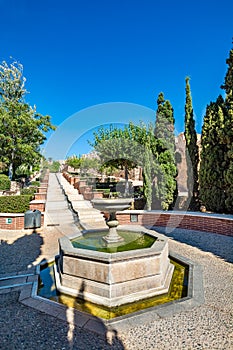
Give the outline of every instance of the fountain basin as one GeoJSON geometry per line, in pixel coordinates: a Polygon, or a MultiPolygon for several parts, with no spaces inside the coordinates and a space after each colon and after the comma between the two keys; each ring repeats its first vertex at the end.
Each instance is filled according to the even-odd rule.
{"type": "Polygon", "coordinates": [[[117,306],[162,294],[167,293],[170,285],[174,267],[170,262],[168,255],[168,239],[164,236],[154,231],[148,230],[142,227],[121,227],[122,230],[136,231],[142,234],[150,235],[156,239],[152,246],[148,248],[113,253],[109,253],[91,250],[74,248],[69,238],[63,237],[59,240],[60,254],[55,265],[55,275],[57,288],[60,292],[81,298],[91,302],[109,307],[117,306]]]}
{"type": "Polygon", "coordinates": [[[93,207],[101,211],[110,213],[114,213],[118,211],[122,211],[129,208],[130,207],[133,200],[132,198],[119,198],[115,199],[94,199],[90,202],[93,204],[93,207]]]}
{"type": "Polygon", "coordinates": [[[92,250],[100,251],[108,253],[113,253],[125,251],[149,248],[152,246],[156,239],[157,238],[141,232],[129,231],[125,231],[118,229],[118,234],[123,240],[114,244],[110,244],[106,243],[103,239],[108,231],[106,230],[92,230],[83,231],[81,236],[71,240],[73,247],[78,248],[92,250]]]}

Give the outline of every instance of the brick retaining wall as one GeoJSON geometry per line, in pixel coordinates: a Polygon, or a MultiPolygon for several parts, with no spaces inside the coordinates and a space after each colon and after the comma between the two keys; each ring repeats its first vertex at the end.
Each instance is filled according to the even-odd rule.
{"type": "Polygon", "coordinates": [[[121,225],[129,224],[134,225],[132,224],[147,226],[159,226],[175,228],[180,228],[192,230],[196,230],[221,234],[226,235],[233,236],[233,217],[221,215],[213,215],[193,213],[183,213],[162,212],[164,213],[153,211],[149,212],[132,210],[133,211],[125,211],[121,213],[117,213],[117,219],[121,225]],[[136,215],[138,222],[131,222],[131,214],[136,215]]]}
{"type": "MultiPolygon", "coordinates": [[[[0,229],[3,230],[20,230],[24,229],[24,213],[0,213],[0,229]]],[[[41,213],[41,228],[44,224],[44,215],[45,214],[41,213]]]]}

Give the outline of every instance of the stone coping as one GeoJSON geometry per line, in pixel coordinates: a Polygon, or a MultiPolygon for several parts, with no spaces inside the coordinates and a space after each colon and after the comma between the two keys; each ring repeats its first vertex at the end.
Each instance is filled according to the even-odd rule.
{"type": "MultiPolygon", "coordinates": [[[[143,249],[139,249],[120,252],[113,253],[109,253],[85,249],[81,249],[73,247],[70,237],[63,236],[59,240],[60,250],[66,255],[83,257],[89,259],[99,259],[103,262],[110,263],[110,262],[127,260],[131,258],[149,257],[156,254],[159,255],[163,249],[168,240],[168,238],[161,234],[155,231],[149,230],[141,226],[119,225],[118,230],[126,231],[125,230],[143,234],[147,234],[156,238],[155,242],[149,247],[143,249]]],[[[101,229],[99,230],[89,230],[86,232],[97,232],[104,231],[101,229]]],[[[82,232],[81,234],[76,235],[75,238],[82,236],[82,232]]],[[[83,232],[85,235],[85,230],[83,232]]],[[[106,230],[106,235],[108,232],[106,230]]]]}
{"type": "MultiPolygon", "coordinates": [[[[23,217],[25,213],[0,213],[0,217],[23,217]]],[[[41,212],[41,215],[44,215],[44,212],[41,212]]]]}
{"type": "MultiPolygon", "coordinates": [[[[37,295],[40,265],[37,265],[37,275],[28,275],[25,283],[19,284],[15,283],[2,291],[0,291],[6,293],[13,290],[19,290],[20,292],[19,300],[22,304],[67,322],[85,330],[93,331],[99,334],[106,335],[106,332],[111,330],[122,331],[126,331],[133,327],[138,326],[142,324],[149,323],[157,319],[170,317],[180,312],[189,310],[204,303],[204,293],[202,271],[201,265],[171,251],[170,257],[189,265],[189,276],[188,293],[187,297],[158,306],[153,307],[130,314],[118,317],[111,320],[107,320],[96,317],[92,315],[58,303],[37,295]]],[[[17,276],[11,276],[11,278],[14,282],[14,278],[21,278],[18,274],[17,276]]]]}
{"type": "Polygon", "coordinates": [[[0,213],[0,217],[20,217],[24,216],[24,213],[0,213]]]}
{"type": "Polygon", "coordinates": [[[30,204],[38,204],[42,203],[42,204],[46,203],[46,200],[38,199],[39,200],[34,200],[30,201],[30,204]]]}
{"type": "Polygon", "coordinates": [[[126,214],[143,214],[152,215],[156,214],[171,215],[178,215],[183,216],[181,215],[194,216],[209,217],[213,218],[222,219],[233,220],[233,215],[229,214],[224,214],[210,213],[182,211],[171,211],[153,210],[149,211],[145,210],[125,210],[121,212],[117,212],[117,215],[126,214]]]}

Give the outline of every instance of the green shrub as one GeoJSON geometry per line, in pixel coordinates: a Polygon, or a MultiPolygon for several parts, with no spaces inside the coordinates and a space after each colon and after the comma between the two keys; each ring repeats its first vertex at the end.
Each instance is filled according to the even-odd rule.
{"type": "Polygon", "coordinates": [[[16,196],[1,196],[0,199],[0,212],[3,213],[23,213],[29,210],[29,204],[33,197],[32,195],[20,195],[16,196]]]}
{"type": "Polygon", "coordinates": [[[30,182],[31,186],[34,186],[39,187],[40,185],[40,181],[32,181],[30,182]]]}
{"type": "Polygon", "coordinates": [[[11,182],[9,178],[7,178],[9,177],[3,174],[0,174],[0,190],[10,190],[11,184],[11,182]]]}
{"type": "Polygon", "coordinates": [[[37,187],[31,186],[33,187],[22,188],[20,192],[21,195],[34,195],[35,192],[37,192],[37,187]]]}

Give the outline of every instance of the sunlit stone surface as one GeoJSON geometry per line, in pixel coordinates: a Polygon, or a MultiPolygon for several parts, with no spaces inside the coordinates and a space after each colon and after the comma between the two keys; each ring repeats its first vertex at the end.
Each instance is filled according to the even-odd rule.
{"type": "Polygon", "coordinates": [[[129,227],[120,228],[140,232],[143,234],[148,234],[157,238],[153,245],[149,248],[113,253],[107,253],[84,249],[74,248],[71,242],[67,237],[63,237],[59,240],[60,250],[60,255],[55,268],[56,281],[57,287],[61,292],[82,298],[92,302],[110,307],[120,305],[138,300],[165,293],[168,291],[173,271],[173,266],[170,262],[168,255],[168,240],[163,236],[156,232],[145,229],[141,227],[129,227]]]}

